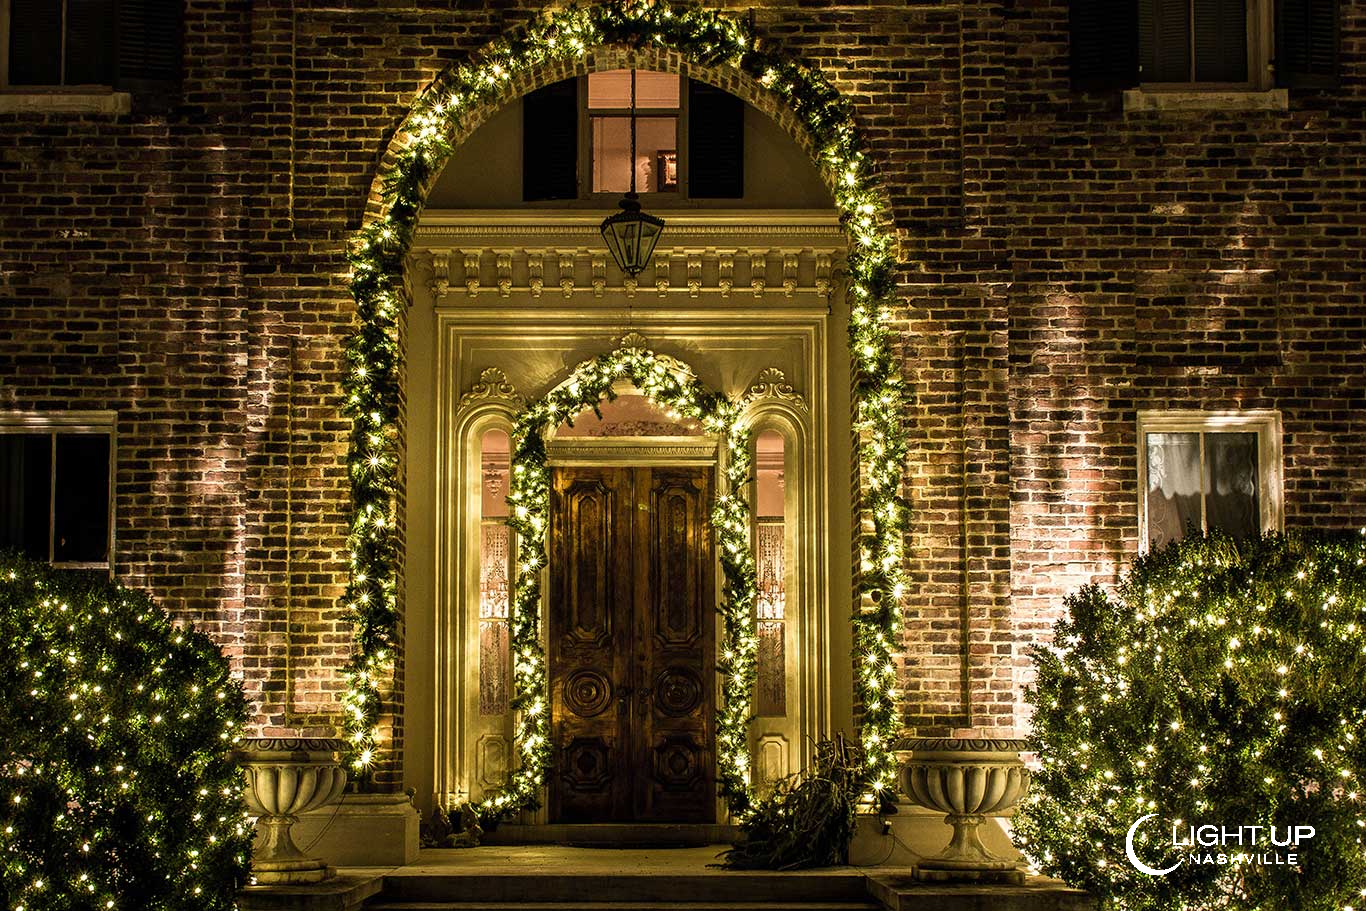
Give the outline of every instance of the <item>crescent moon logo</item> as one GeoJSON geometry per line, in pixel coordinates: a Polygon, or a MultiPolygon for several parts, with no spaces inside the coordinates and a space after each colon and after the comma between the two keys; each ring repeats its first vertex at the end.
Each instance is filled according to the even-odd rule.
{"type": "Polygon", "coordinates": [[[1134,867],[1141,872],[1154,877],[1166,875],[1178,868],[1181,864],[1181,859],[1167,869],[1157,869],[1144,864],[1138,857],[1134,849],[1134,836],[1136,831],[1143,822],[1158,814],[1154,813],[1143,816],[1139,819],[1129,828],[1126,838],[1126,853],[1129,860],[1134,867]]]}

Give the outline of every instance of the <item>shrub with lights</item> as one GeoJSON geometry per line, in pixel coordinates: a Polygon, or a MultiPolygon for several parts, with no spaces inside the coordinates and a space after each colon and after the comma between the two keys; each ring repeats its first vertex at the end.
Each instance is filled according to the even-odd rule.
{"type": "Polygon", "coordinates": [[[241,794],[241,774],[227,753],[247,715],[244,697],[217,645],[200,633],[176,627],[146,596],[101,580],[55,572],[20,557],[0,556],[0,677],[11,682],[0,708],[0,904],[6,911],[215,911],[235,908],[235,890],[245,879],[251,841],[241,794]]]}
{"type": "MultiPolygon", "coordinates": [[[[848,336],[855,387],[854,429],[859,435],[858,459],[866,492],[860,504],[859,605],[854,615],[855,697],[860,708],[860,745],[867,771],[867,797],[893,791],[897,764],[892,750],[900,733],[894,654],[900,640],[900,608],[907,586],[903,563],[908,510],[899,492],[908,448],[904,422],[908,398],[890,328],[896,280],[896,246],[873,167],[848,106],[821,72],[764,44],[742,19],[713,11],[638,0],[621,1],[553,10],[490,46],[481,56],[448,68],[423,94],[396,134],[397,159],[384,175],[381,210],[352,238],[350,284],[360,324],[347,343],[346,410],[353,421],[349,455],[352,497],[349,543],[351,577],[341,603],[355,621],[356,645],[346,670],[346,704],[352,776],[364,780],[383,751],[380,723],[385,693],[392,680],[398,635],[396,490],[399,461],[400,311],[407,305],[403,267],[428,187],[451,155],[468,117],[490,105],[513,100],[536,70],[556,61],[580,65],[599,47],[653,47],[676,52],[693,65],[731,70],[757,82],[793,115],[810,140],[848,232],[848,336]]],[[[521,719],[517,727],[517,754],[527,773],[507,792],[503,809],[528,800],[544,776],[548,755],[541,740],[543,725],[521,719]]],[[[721,762],[722,788],[733,794],[745,775],[746,752],[736,746],[721,762]]],[[[535,706],[534,696],[519,684],[523,711],[535,706]]],[[[736,663],[723,686],[738,695],[736,663]]],[[[528,596],[530,578],[519,578],[518,603],[528,596]]],[[[749,722],[736,714],[736,735],[749,722]]],[[[726,704],[747,710],[747,699],[726,704]]]]}
{"type": "Polygon", "coordinates": [[[1342,911],[1366,908],[1366,791],[1366,536],[1329,539],[1270,537],[1238,543],[1220,537],[1187,539],[1139,561],[1112,595],[1092,585],[1067,600],[1071,617],[1058,624],[1054,645],[1034,651],[1039,677],[1030,697],[1035,709],[1033,739],[1043,764],[1014,820],[1020,846],[1043,870],[1093,892],[1115,911],[1179,911],[1202,908],[1272,911],[1342,911]],[[1207,825],[1244,830],[1245,842],[1177,849],[1190,840],[1190,828],[1207,825]],[[1287,827],[1312,825],[1315,835],[1287,848],[1272,844],[1270,826],[1286,841],[1287,827]],[[1171,871],[1162,876],[1139,872],[1125,850],[1131,826],[1155,813],[1132,833],[1133,854],[1147,868],[1171,871]],[[1236,863],[1192,862],[1191,854],[1251,855],[1236,863]]]}

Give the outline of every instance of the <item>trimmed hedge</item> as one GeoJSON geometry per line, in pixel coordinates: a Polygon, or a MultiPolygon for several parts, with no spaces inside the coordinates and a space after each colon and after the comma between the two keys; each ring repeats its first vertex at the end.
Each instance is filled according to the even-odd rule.
{"type": "Polygon", "coordinates": [[[0,680],[7,681],[0,707],[0,908],[69,911],[225,911],[234,907],[234,891],[245,880],[251,837],[241,796],[241,773],[227,754],[247,715],[244,697],[218,647],[204,634],[177,627],[147,596],[83,574],[58,572],[16,556],[0,556],[0,680]]]}
{"type": "Polygon", "coordinates": [[[1057,626],[1054,646],[1035,650],[1039,681],[1029,696],[1035,708],[1033,743],[1044,763],[1014,821],[1021,846],[1044,870],[1100,896],[1107,908],[1138,911],[1220,908],[1271,911],[1335,911],[1366,907],[1365,805],[1362,778],[1366,763],[1366,537],[1354,536],[1330,539],[1272,537],[1240,543],[1221,538],[1186,540],[1139,561],[1112,595],[1093,585],[1067,599],[1070,616],[1057,626]],[[1316,833],[1296,846],[1276,848],[1263,827],[1255,843],[1200,848],[1197,853],[1296,854],[1294,865],[1195,863],[1173,845],[1173,825],[1184,843],[1191,826],[1276,826],[1283,841],[1287,826],[1312,826],[1316,833]],[[1156,813],[1134,832],[1134,853],[1146,867],[1163,868],[1184,859],[1172,872],[1157,877],[1137,870],[1126,853],[1126,837],[1136,821],[1156,813]]]}

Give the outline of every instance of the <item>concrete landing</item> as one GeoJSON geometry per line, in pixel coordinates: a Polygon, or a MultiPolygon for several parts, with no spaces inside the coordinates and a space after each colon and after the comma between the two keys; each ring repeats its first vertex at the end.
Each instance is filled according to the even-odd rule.
{"type": "Polygon", "coordinates": [[[651,847],[663,848],[700,847],[733,842],[739,835],[739,826],[719,824],[573,824],[525,825],[503,823],[483,836],[482,843],[487,846],[540,845],[559,845],[575,847],[595,847],[619,849],[651,847]]]}
{"type": "Polygon", "coordinates": [[[868,894],[886,911],[1096,911],[1098,903],[1091,895],[1054,880],[1038,877],[1028,877],[1024,885],[989,885],[932,883],[921,882],[905,871],[894,873],[874,873],[867,877],[868,894]]]}

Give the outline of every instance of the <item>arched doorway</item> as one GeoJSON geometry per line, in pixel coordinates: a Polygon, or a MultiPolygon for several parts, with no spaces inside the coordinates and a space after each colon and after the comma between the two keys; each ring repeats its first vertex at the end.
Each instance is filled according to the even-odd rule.
{"type": "MultiPolygon", "coordinates": [[[[357,769],[365,769],[383,740],[378,696],[395,648],[396,561],[390,542],[401,543],[410,558],[425,536],[431,553],[443,552],[453,525],[437,520],[425,533],[394,511],[399,417],[402,401],[395,392],[400,364],[407,360],[409,393],[421,332],[401,343],[404,256],[415,247],[416,220],[452,130],[460,140],[513,97],[563,74],[653,64],[681,68],[712,85],[734,88],[782,124],[823,167],[844,231],[829,214],[824,224],[758,224],[766,237],[805,236],[794,252],[774,243],[748,259],[750,287],[759,299],[780,288],[790,297],[803,291],[803,253],[814,254],[811,289],[828,297],[839,261],[814,249],[810,235],[825,231],[848,240],[849,350],[859,367],[860,408],[831,408],[829,399],[850,386],[830,379],[847,349],[832,342],[830,301],[818,319],[798,308],[709,307],[642,326],[663,340],[656,347],[685,354],[729,352],[726,357],[698,361],[710,384],[734,394],[745,386],[770,399],[799,402],[814,426],[834,415],[854,415],[865,476],[865,502],[875,534],[862,538],[865,596],[852,630],[863,668],[851,681],[802,686],[801,705],[848,719],[849,713],[828,708],[861,698],[864,738],[882,786],[888,778],[896,712],[881,675],[895,641],[896,604],[903,587],[900,563],[903,506],[895,497],[904,442],[898,419],[902,395],[879,310],[891,289],[892,245],[878,227],[883,207],[851,124],[829,85],[810,69],[759,53],[737,23],[711,13],[616,5],[555,14],[509,43],[496,44],[476,67],[455,67],[428,91],[392,145],[383,192],[375,195],[374,217],[357,238],[352,279],[363,326],[349,344],[348,411],[357,421],[351,460],[357,508],[352,531],[353,578],[344,599],[359,614],[359,647],[350,669],[352,727],[357,769]],[[753,361],[756,350],[802,359],[805,372],[753,361]]],[[[742,280],[735,250],[750,248],[722,229],[698,223],[692,233],[709,238],[669,259],[682,273],[654,286],[666,301],[670,287],[699,298],[715,274],[717,294],[727,299],[742,280]]],[[[406,757],[410,770],[428,748],[437,756],[452,743],[465,752],[464,728],[452,739],[439,712],[433,729],[419,723],[423,655],[413,630],[421,628],[423,593],[408,586],[406,757]]],[[[518,385],[469,357],[458,362],[465,375],[437,374],[435,393],[478,406],[490,422],[500,406],[508,413],[518,385]]],[[[633,306],[623,314],[600,309],[558,314],[568,321],[540,337],[540,343],[602,351],[605,317],[617,316],[616,329],[632,327],[633,306]]],[[[461,258],[466,292],[518,290],[515,247],[494,248],[489,277],[482,257],[461,258]]],[[[427,440],[439,467],[453,465],[447,417],[438,417],[424,430],[413,421],[411,394],[405,443],[410,457],[427,440]]],[[[560,257],[560,288],[585,288],[604,298],[610,286],[592,258],[560,257]]],[[[850,553],[854,526],[817,528],[841,511],[827,506],[807,516],[806,533],[829,553],[850,553]]],[[[825,482],[820,497],[833,490],[825,461],[839,440],[826,426],[802,435],[808,458],[802,470],[825,482]]],[[[822,635],[814,626],[800,642],[811,654],[846,654],[849,630],[836,623],[822,635]]],[[[812,599],[839,598],[848,587],[829,575],[830,561],[808,563],[823,578],[810,587],[812,599]]],[[[409,505],[432,497],[432,511],[450,513],[431,484],[425,491],[410,471],[405,492],[409,505]]],[[[431,259],[431,294],[450,290],[452,261],[431,259]]],[[[458,583],[433,572],[429,600],[434,615],[452,604],[439,590],[458,583]]],[[[537,276],[529,259],[525,289],[534,299],[546,292],[544,257],[537,276]]],[[[520,359],[518,369],[548,377],[555,356],[520,359]]],[[[447,364],[448,334],[429,335],[434,364],[447,364]]],[[[491,308],[482,317],[494,321],[510,311],[491,308]]],[[[406,776],[424,791],[421,768],[406,776]]],[[[580,216],[580,235],[597,220],[580,216]]],[[[628,300],[642,289],[621,284],[628,300]]],[[[435,680],[435,698],[451,698],[435,680]]],[[[755,752],[766,757],[783,753],[770,747],[755,752]]],[[[449,667],[438,655],[428,669],[449,667]]],[[[836,503],[849,502],[846,483],[836,503]]],[[[475,306],[461,317],[481,316],[475,306]]],[[[461,224],[442,226],[458,235],[461,224]]]]}

